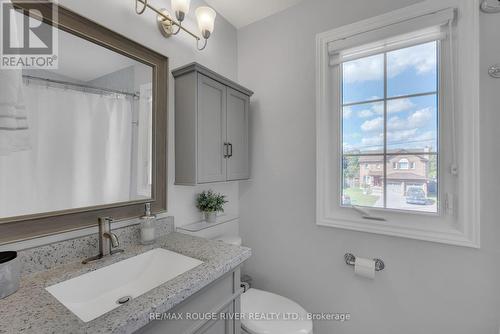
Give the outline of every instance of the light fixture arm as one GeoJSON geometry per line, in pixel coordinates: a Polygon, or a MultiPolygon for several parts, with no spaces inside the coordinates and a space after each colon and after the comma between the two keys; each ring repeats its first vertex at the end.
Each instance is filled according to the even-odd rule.
{"type": "Polygon", "coordinates": [[[206,48],[207,44],[207,39],[204,39],[204,43],[202,47],[200,48],[199,46],[200,40],[198,37],[197,42],[197,49],[200,51],[204,50],[206,48]]]}
{"type": "Polygon", "coordinates": [[[146,9],[148,5],[148,0],[140,1],[136,0],[135,6],[135,10],[138,15],[139,15],[143,14],[146,9]],[[143,4],[143,5],[142,9],[139,9],[139,2],[143,4]]]}
{"type": "Polygon", "coordinates": [[[204,43],[202,47],[199,47],[199,43],[201,39],[200,37],[183,26],[182,25],[182,21],[177,22],[168,15],[165,12],[154,7],[148,3],[148,0],[135,0],[136,2],[135,6],[136,12],[139,15],[143,14],[147,7],[157,14],[159,19],[167,21],[171,26],[175,26],[177,27],[176,31],[172,31],[168,33],[167,37],[178,34],[182,30],[191,36],[196,39],[197,49],[201,51],[201,50],[205,49],[207,45],[207,39],[209,38],[204,36],[204,43]],[[142,4],[142,8],[140,10],[140,4],[142,4]]]}
{"type": "Polygon", "coordinates": [[[177,35],[182,29],[181,30],[182,24],[180,21],[178,24],[174,24],[178,27],[176,31],[172,31],[172,35],[177,35]]]}

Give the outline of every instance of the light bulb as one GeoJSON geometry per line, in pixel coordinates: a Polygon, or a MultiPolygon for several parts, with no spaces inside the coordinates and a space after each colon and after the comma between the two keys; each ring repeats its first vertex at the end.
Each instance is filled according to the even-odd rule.
{"type": "Polygon", "coordinates": [[[213,32],[216,13],[212,8],[203,6],[197,8],[195,12],[197,19],[198,25],[203,38],[208,39],[211,33],[213,32]]]}
{"type": "Polygon", "coordinates": [[[185,17],[185,16],[189,11],[190,4],[190,0],[171,0],[171,6],[176,16],[179,21],[183,21],[185,17]]]}

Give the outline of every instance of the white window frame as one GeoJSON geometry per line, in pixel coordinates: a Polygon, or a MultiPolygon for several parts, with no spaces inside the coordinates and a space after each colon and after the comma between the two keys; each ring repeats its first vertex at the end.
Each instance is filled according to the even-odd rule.
{"type": "MultiPolygon", "coordinates": [[[[327,226],[463,246],[480,248],[480,229],[479,102],[479,9],[477,1],[463,0],[428,0],[423,2],[385,14],[318,34],[316,38],[316,120],[317,144],[316,223],[321,226],[327,226]],[[453,189],[446,198],[441,198],[442,203],[446,202],[445,208],[438,214],[417,214],[413,213],[371,209],[359,210],[340,206],[341,184],[339,179],[341,152],[338,135],[338,126],[340,119],[334,87],[328,50],[328,43],[359,34],[409,20],[416,17],[433,13],[448,8],[456,8],[457,18],[453,31],[455,80],[454,88],[456,125],[455,142],[457,154],[458,175],[454,176],[453,189]],[[372,218],[380,218],[384,220],[366,219],[367,215],[372,218]]],[[[449,166],[440,166],[440,173],[444,171],[449,166]]]]}
{"type": "Polygon", "coordinates": [[[409,170],[410,168],[410,163],[408,159],[404,158],[403,158],[401,159],[400,159],[398,163],[399,165],[398,169],[405,170],[409,170]],[[405,164],[405,167],[402,166],[402,164],[405,164]]]}

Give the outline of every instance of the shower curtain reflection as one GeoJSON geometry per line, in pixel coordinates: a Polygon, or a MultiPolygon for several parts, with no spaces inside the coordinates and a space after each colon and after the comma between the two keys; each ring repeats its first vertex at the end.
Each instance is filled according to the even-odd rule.
{"type": "Polygon", "coordinates": [[[0,177],[2,186],[0,190],[0,216],[5,217],[60,210],[134,200],[131,190],[132,128],[133,99],[124,95],[103,95],[67,89],[34,84],[24,85],[25,103],[30,124],[31,149],[0,157],[0,177]]]}

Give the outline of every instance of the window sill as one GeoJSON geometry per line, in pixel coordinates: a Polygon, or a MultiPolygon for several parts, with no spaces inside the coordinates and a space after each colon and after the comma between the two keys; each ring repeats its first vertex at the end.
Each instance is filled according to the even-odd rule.
{"type": "Polygon", "coordinates": [[[377,222],[372,220],[368,221],[358,220],[343,220],[331,218],[323,218],[317,220],[316,224],[319,226],[339,228],[356,231],[386,235],[424,241],[434,242],[452,245],[476,248],[480,248],[479,240],[475,240],[462,231],[449,225],[441,224],[434,229],[403,226],[401,224],[397,224],[384,221],[377,222]]]}

